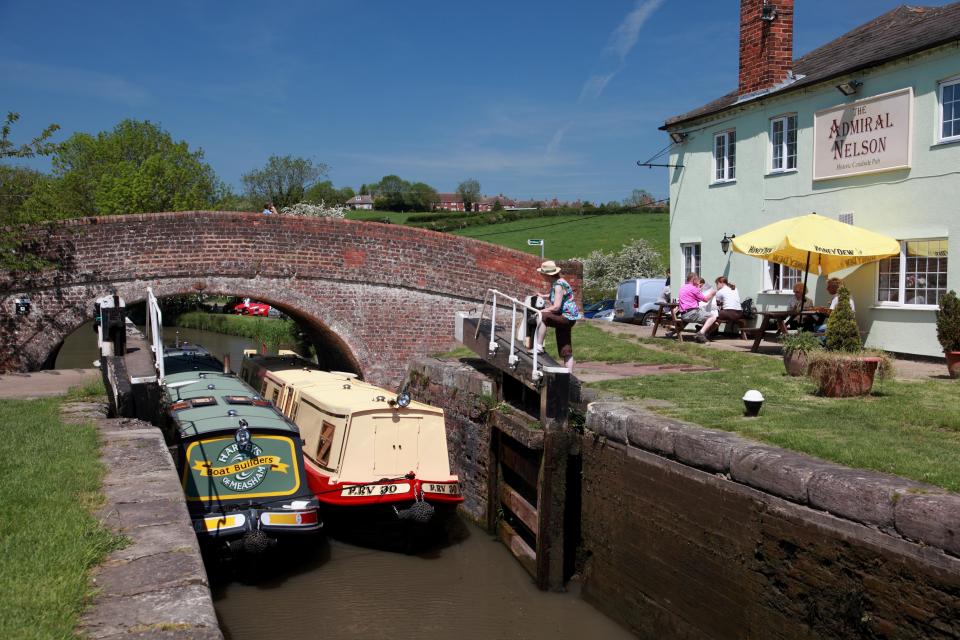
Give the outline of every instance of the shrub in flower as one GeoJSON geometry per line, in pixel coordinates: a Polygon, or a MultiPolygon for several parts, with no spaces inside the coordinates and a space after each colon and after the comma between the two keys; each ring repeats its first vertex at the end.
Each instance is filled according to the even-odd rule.
{"type": "Polygon", "coordinates": [[[607,253],[600,250],[593,251],[585,258],[580,259],[583,265],[584,296],[594,300],[606,296],[613,292],[621,281],[632,278],[640,278],[655,277],[663,273],[663,266],[660,254],[643,239],[637,239],[631,243],[623,245],[618,253],[607,253]]]}
{"type": "Polygon", "coordinates": [[[286,215],[294,215],[308,217],[321,217],[344,218],[346,214],[346,208],[340,205],[327,206],[322,200],[319,204],[303,202],[281,208],[280,213],[286,215]]]}

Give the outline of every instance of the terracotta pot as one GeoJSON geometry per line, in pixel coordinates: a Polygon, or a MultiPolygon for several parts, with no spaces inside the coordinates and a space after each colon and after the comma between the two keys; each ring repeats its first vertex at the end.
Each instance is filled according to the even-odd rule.
{"type": "Polygon", "coordinates": [[[802,351],[792,351],[784,354],[784,363],[787,374],[794,377],[806,375],[809,367],[808,362],[807,353],[802,351]]]}
{"type": "Polygon", "coordinates": [[[945,356],[950,377],[955,379],[960,377],[960,351],[945,351],[945,356]]]}
{"type": "Polygon", "coordinates": [[[810,365],[809,373],[818,383],[820,393],[827,397],[850,397],[867,395],[871,390],[876,371],[880,363],[880,358],[872,357],[851,357],[848,361],[826,362],[815,362],[810,365]]]}

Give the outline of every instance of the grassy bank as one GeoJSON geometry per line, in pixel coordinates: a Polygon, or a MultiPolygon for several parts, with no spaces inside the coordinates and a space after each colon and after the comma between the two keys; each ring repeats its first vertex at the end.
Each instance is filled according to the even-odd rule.
{"type": "MultiPolygon", "coordinates": [[[[103,470],[99,460],[99,449],[96,430],[92,425],[65,425],[59,418],[60,398],[28,401],[0,401],[0,457],[6,469],[0,488],[0,585],[0,638],[74,638],[73,630],[88,592],[88,570],[118,543],[118,539],[102,527],[89,513],[101,501],[100,486],[103,470]]],[[[74,393],[74,397],[84,397],[94,392],[92,385],[87,391],[74,393]]]]}
{"type": "Polygon", "coordinates": [[[175,320],[175,325],[180,327],[196,329],[249,338],[272,346],[296,344],[299,340],[299,333],[296,323],[291,320],[263,317],[241,316],[229,314],[208,313],[201,311],[195,311],[182,314],[175,320]]]}
{"type": "Polygon", "coordinates": [[[669,256],[669,229],[668,214],[624,214],[605,216],[566,216],[551,218],[523,220],[495,225],[472,227],[455,232],[459,236],[471,237],[540,256],[540,248],[527,246],[527,240],[533,238],[545,240],[545,254],[547,258],[558,260],[587,256],[591,251],[598,249],[608,252],[618,250],[626,243],[638,238],[644,238],[658,251],[665,263],[669,256]]]}
{"type": "MultiPolygon", "coordinates": [[[[719,368],[716,372],[646,376],[597,383],[590,385],[628,399],[657,399],[671,402],[669,407],[654,407],[653,411],[708,427],[737,433],[753,439],[847,465],[886,472],[960,491],[960,416],[955,409],[960,405],[960,385],[948,380],[899,381],[891,380],[875,383],[873,394],[865,398],[831,399],[815,396],[815,384],[806,379],[785,376],[782,360],[745,353],[723,351],[661,339],[639,339],[627,334],[611,335],[583,322],[574,327],[574,347],[577,360],[661,363],[665,357],[719,368]],[[748,389],[759,389],[766,399],[759,418],[744,418],[741,398],[748,389]]],[[[556,352],[552,336],[547,339],[548,351],[556,352]]]]}
{"type": "MultiPolygon", "coordinates": [[[[669,257],[669,213],[631,213],[614,215],[580,215],[574,214],[531,218],[509,222],[473,226],[453,231],[457,235],[474,238],[540,256],[540,248],[527,246],[527,239],[540,238],[546,240],[546,258],[558,260],[587,256],[592,250],[617,251],[624,244],[638,238],[644,238],[660,253],[665,264],[669,257]]],[[[405,224],[410,216],[423,216],[428,214],[410,212],[404,213],[373,211],[352,211],[347,214],[348,219],[380,221],[385,218],[396,224],[405,224]]],[[[437,217],[447,217],[448,213],[436,213],[437,217]]]]}

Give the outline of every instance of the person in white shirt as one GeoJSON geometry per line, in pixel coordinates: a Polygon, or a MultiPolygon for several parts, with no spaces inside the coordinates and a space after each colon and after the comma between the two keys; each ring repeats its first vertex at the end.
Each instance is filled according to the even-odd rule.
{"type": "Polygon", "coordinates": [[[725,277],[721,276],[715,279],[716,291],[715,299],[718,310],[717,320],[713,327],[714,334],[718,329],[721,323],[728,322],[736,323],[743,318],[742,303],[735,284],[729,282],[725,277]]]}
{"type": "MultiPolygon", "coordinates": [[[[827,283],[827,292],[833,296],[829,308],[817,308],[817,310],[823,312],[827,317],[834,311],[838,303],[838,292],[843,282],[838,278],[830,278],[827,283]]],[[[826,329],[826,320],[824,320],[822,325],[817,328],[817,332],[822,334],[826,329]]],[[[852,312],[856,312],[854,299],[850,297],[849,302],[852,312]]]]}
{"type": "MultiPolygon", "coordinates": [[[[716,318],[718,315],[718,310],[714,298],[710,297],[709,299],[700,302],[699,305],[708,316],[712,316],[716,318]]],[[[709,287],[704,289],[706,283],[705,279],[701,277],[698,284],[705,296],[713,289],[709,287]]]]}

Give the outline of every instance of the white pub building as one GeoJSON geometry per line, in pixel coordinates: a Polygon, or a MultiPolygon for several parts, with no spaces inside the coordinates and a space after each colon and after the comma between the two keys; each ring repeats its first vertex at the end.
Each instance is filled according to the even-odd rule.
{"type": "MultiPolygon", "coordinates": [[[[709,281],[723,274],[736,284],[742,298],[753,297],[758,306],[769,309],[784,307],[792,295],[792,286],[803,278],[800,271],[720,249],[722,240],[779,220],[814,212],[899,239],[900,255],[835,275],[843,278],[855,302],[857,319],[869,346],[901,353],[931,356],[942,356],[934,325],[938,300],[948,289],[960,290],[960,125],[960,2],[940,7],[900,6],[794,61],[792,52],[793,0],[742,0],[740,11],[740,68],[738,89],[691,112],[668,119],[662,128],[674,141],[670,154],[671,269],[677,284],[686,272],[696,271],[709,281]]],[[[810,277],[810,291],[817,304],[828,304],[824,278],[810,277]]]]}

